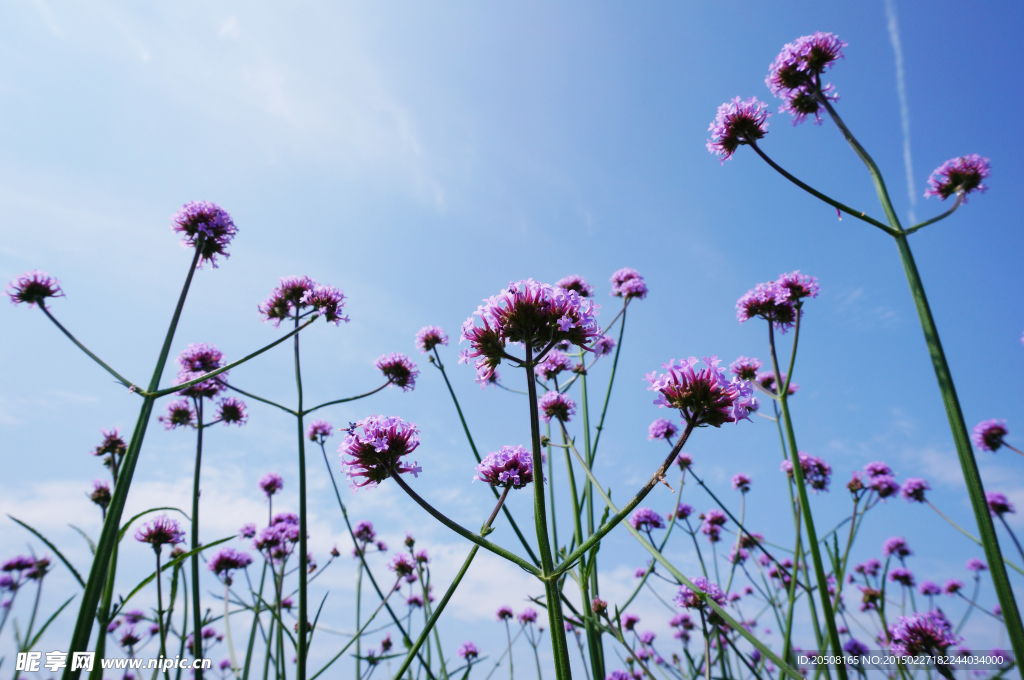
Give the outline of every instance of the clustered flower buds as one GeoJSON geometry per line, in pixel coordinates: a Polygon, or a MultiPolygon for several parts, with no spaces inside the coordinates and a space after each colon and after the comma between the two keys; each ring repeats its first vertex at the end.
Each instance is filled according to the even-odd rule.
{"type": "MultiPolygon", "coordinates": [[[[798,453],[805,484],[815,491],[827,491],[832,471],[830,465],[821,458],[811,456],[803,452],[798,453]]],[[[781,463],[781,470],[786,473],[789,477],[793,478],[793,467],[791,461],[786,460],[781,463]]]]}
{"type": "Polygon", "coordinates": [[[687,423],[693,427],[709,425],[719,428],[722,424],[748,419],[754,401],[751,397],[753,389],[749,382],[737,379],[726,381],[724,369],[720,368],[717,356],[703,358],[705,369],[693,370],[698,361],[694,356],[676,365],[674,359],[662,366],[669,372],[658,376],[655,370],[643,377],[651,384],[648,389],[660,393],[654,402],[657,406],[678,409],[687,423]]]}
{"type": "Polygon", "coordinates": [[[415,380],[419,373],[416,364],[403,354],[394,353],[383,355],[376,360],[375,366],[391,384],[399,387],[405,391],[412,391],[415,386],[415,380]]]}
{"type": "Polygon", "coordinates": [[[194,201],[186,204],[171,217],[171,229],[183,236],[181,243],[183,247],[201,247],[199,266],[208,261],[213,268],[217,268],[217,255],[230,256],[226,249],[238,230],[230,215],[215,203],[207,201],[194,201]]]}
{"type": "Polygon", "coordinates": [[[433,326],[426,326],[419,331],[416,335],[415,343],[420,350],[424,354],[429,352],[439,345],[448,345],[448,336],[441,327],[433,326]]]}
{"type": "Polygon", "coordinates": [[[141,527],[135,534],[136,541],[150,543],[158,554],[164,545],[175,545],[184,541],[184,532],[177,521],[169,518],[165,515],[161,515],[141,527]]]}
{"type": "Polygon", "coordinates": [[[307,276],[281,277],[279,286],[272,291],[271,295],[258,306],[258,310],[264,317],[264,321],[272,321],[277,328],[281,321],[288,318],[301,319],[307,307],[314,313],[322,315],[329,322],[339,325],[341,321],[349,322],[349,318],[342,314],[345,297],[343,292],[336,288],[319,284],[307,276]]]}
{"type": "Polygon", "coordinates": [[[418,429],[415,425],[393,416],[386,417],[374,415],[359,421],[349,432],[338,450],[342,455],[342,469],[350,480],[352,489],[369,485],[377,485],[394,474],[413,473],[415,477],[422,469],[414,461],[411,465],[401,459],[419,447],[418,429]]]}
{"type": "Polygon", "coordinates": [[[492,486],[499,487],[510,486],[514,489],[522,488],[533,481],[533,468],[531,454],[523,446],[502,446],[499,451],[488,454],[476,468],[477,474],[473,479],[481,481],[492,486]]]}
{"type": "Polygon", "coordinates": [[[47,273],[37,270],[23,274],[8,285],[6,293],[11,300],[12,304],[27,304],[31,306],[39,305],[44,307],[46,298],[64,296],[57,279],[50,276],[47,273]]]}

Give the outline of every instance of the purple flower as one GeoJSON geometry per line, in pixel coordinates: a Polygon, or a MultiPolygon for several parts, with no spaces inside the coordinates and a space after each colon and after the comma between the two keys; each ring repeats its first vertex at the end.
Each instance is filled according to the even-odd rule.
{"type": "Polygon", "coordinates": [[[191,404],[188,399],[183,398],[171,402],[167,405],[167,409],[166,413],[158,418],[159,421],[164,423],[167,430],[174,429],[178,427],[194,427],[194,423],[196,416],[191,404]]]}
{"type": "Polygon", "coordinates": [[[93,490],[89,497],[91,501],[98,505],[104,510],[109,506],[111,499],[111,490],[109,484],[104,481],[97,480],[93,482],[93,490]]]}
{"type": "MultiPolygon", "coordinates": [[[[798,452],[801,468],[805,483],[814,491],[827,491],[832,470],[829,464],[820,458],[810,456],[803,452],[798,452]]],[[[789,477],[793,477],[793,467],[790,461],[786,460],[781,463],[781,468],[789,477]]]]}
{"type": "Polygon", "coordinates": [[[611,353],[616,345],[616,341],[611,337],[607,335],[599,335],[593,342],[591,348],[596,356],[604,356],[611,353]]]}
{"type": "Polygon", "coordinates": [[[629,268],[624,268],[615,272],[610,279],[612,286],[611,296],[621,297],[628,301],[635,298],[644,299],[649,292],[644,279],[635,269],[629,268]]]}
{"type": "Polygon", "coordinates": [[[13,304],[20,304],[24,303],[33,306],[37,304],[44,307],[46,298],[64,296],[58,280],[39,270],[34,270],[20,276],[8,285],[6,292],[13,304]]]}
{"type": "Polygon", "coordinates": [[[130,649],[139,643],[142,639],[141,635],[137,633],[133,626],[130,626],[125,629],[121,635],[119,642],[121,646],[130,649]]]}
{"type": "Polygon", "coordinates": [[[952,595],[958,593],[962,589],[964,585],[961,581],[953,579],[948,579],[943,586],[943,592],[948,595],[952,595]]]}
{"type": "Polygon", "coordinates": [[[248,554],[229,547],[219,550],[209,563],[209,569],[219,577],[223,577],[230,585],[231,572],[238,569],[243,569],[252,563],[252,557],[248,554]]]}
{"type": "Polygon", "coordinates": [[[768,125],[767,120],[771,113],[767,111],[768,105],[753,97],[743,102],[738,96],[719,106],[715,117],[709,127],[711,136],[706,145],[709,152],[720,157],[723,164],[730,159],[737,148],[741,145],[755,142],[766,134],[768,125]]]}
{"type": "Polygon", "coordinates": [[[100,430],[104,438],[101,444],[94,449],[93,455],[97,456],[101,456],[110,454],[118,457],[123,456],[126,452],[127,446],[118,429],[117,427],[110,431],[100,430]]]}
{"type": "Polygon", "coordinates": [[[605,680],[634,680],[633,676],[629,673],[624,670],[619,669],[615,669],[607,675],[605,680]]]}
{"type": "Polygon", "coordinates": [[[649,567],[638,567],[634,573],[634,578],[641,578],[647,575],[649,567]]]}
{"type": "Polygon", "coordinates": [[[972,439],[976,447],[984,451],[996,452],[1003,444],[1003,437],[1009,433],[1005,426],[1005,420],[999,420],[993,419],[984,421],[975,426],[972,435],[972,439]]]}
{"type": "Polygon", "coordinates": [[[637,530],[650,531],[654,529],[661,529],[665,527],[664,521],[659,513],[649,508],[638,508],[630,518],[629,523],[637,530]]]}
{"type": "Polygon", "coordinates": [[[564,423],[569,421],[571,416],[576,412],[576,403],[555,389],[544,394],[538,401],[538,407],[540,412],[540,416],[545,422],[549,422],[554,418],[564,423]]]}
{"type": "Polygon", "coordinates": [[[756,318],[761,318],[773,324],[775,328],[781,332],[785,332],[794,325],[797,313],[796,300],[792,298],[791,291],[774,280],[766,283],[760,283],[739,298],[736,304],[737,318],[740,323],[756,318]]]}
{"type": "Polygon", "coordinates": [[[915,584],[914,577],[911,571],[904,568],[895,568],[889,572],[888,577],[891,582],[897,582],[907,587],[913,587],[915,584]]]}
{"type": "Polygon", "coordinates": [[[186,204],[171,217],[171,230],[183,235],[181,243],[183,247],[196,247],[202,237],[199,266],[208,261],[215,269],[217,265],[217,255],[229,256],[226,248],[238,231],[230,215],[216,204],[208,201],[193,201],[186,204]]]}
{"type": "Polygon", "coordinates": [[[151,544],[156,552],[160,552],[163,545],[175,545],[184,541],[184,532],[177,521],[169,518],[164,514],[147,523],[137,530],[135,537],[137,541],[151,544]]]}
{"type": "Polygon", "coordinates": [[[640,619],[637,615],[630,613],[623,613],[620,618],[620,625],[623,630],[633,630],[640,619]]]}
{"type": "Polygon", "coordinates": [[[864,470],[871,478],[879,476],[892,476],[892,470],[886,463],[879,461],[869,463],[864,466],[864,470]]]}
{"type": "Polygon", "coordinates": [[[270,525],[261,530],[253,543],[254,548],[266,555],[274,562],[278,564],[285,562],[295,549],[295,545],[300,539],[299,527],[297,522],[283,521],[287,516],[278,515],[270,525]]]}
{"type": "Polygon", "coordinates": [[[977,573],[979,573],[988,569],[987,563],[978,558],[970,558],[966,563],[966,568],[970,571],[977,573]]]}
{"type": "Polygon", "coordinates": [[[656,638],[656,634],[652,631],[646,631],[639,634],[638,638],[642,645],[648,646],[651,645],[656,638]]]}
{"type": "Polygon", "coordinates": [[[256,527],[254,523],[248,523],[239,528],[239,535],[243,538],[250,539],[255,536],[257,531],[256,527]]]}
{"type": "Polygon", "coordinates": [[[712,509],[704,513],[701,532],[708,536],[710,542],[714,543],[720,540],[721,527],[727,522],[726,515],[721,511],[716,509],[712,509]]]}
{"type": "Polygon", "coordinates": [[[418,564],[426,564],[430,561],[428,553],[425,549],[421,549],[414,554],[415,559],[418,564]]]}
{"type": "MultiPolygon", "coordinates": [[[[224,364],[224,356],[215,346],[205,343],[195,343],[188,346],[178,357],[180,368],[176,381],[178,385],[198,378],[211,371],[221,368],[224,364]]],[[[213,378],[188,387],[178,392],[184,396],[198,398],[206,397],[211,398],[227,388],[223,382],[227,375],[226,371],[213,378]]]]}
{"type": "Polygon", "coordinates": [[[23,555],[8,559],[0,567],[0,571],[6,572],[17,571],[25,571],[33,568],[35,564],[35,558],[31,556],[27,556],[23,555]]]}
{"type": "Polygon", "coordinates": [[[372,522],[366,521],[359,521],[354,528],[353,533],[356,541],[364,543],[372,543],[376,538],[376,534],[372,522]]]}
{"type": "Polygon", "coordinates": [[[507,606],[501,606],[496,613],[498,620],[502,621],[506,621],[510,619],[514,616],[513,612],[511,608],[507,606]]]}
{"type": "Polygon", "coordinates": [[[758,370],[762,367],[762,363],[759,359],[740,356],[729,366],[730,372],[742,380],[753,381],[756,379],[758,370]]]}
{"type": "Polygon", "coordinates": [[[333,427],[327,420],[315,420],[310,424],[306,434],[309,440],[322,444],[333,435],[333,427]]]}
{"type": "Polygon", "coordinates": [[[419,374],[416,365],[405,355],[397,353],[383,355],[376,360],[375,367],[379,369],[392,385],[396,385],[406,391],[412,391],[415,386],[415,379],[419,374]]]}
{"type": "Polygon", "coordinates": [[[929,596],[939,595],[942,591],[940,587],[937,583],[930,581],[924,581],[919,587],[919,592],[924,595],[929,596]]]}
{"type": "MultiPolygon", "coordinates": [[[[734,544],[730,550],[728,557],[729,564],[743,564],[749,557],[749,551],[737,544],[734,544]]],[[[738,600],[740,596],[734,593],[733,596],[738,600]]]]}
{"type": "Polygon", "coordinates": [[[900,487],[893,477],[888,475],[880,475],[870,479],[868,486],[878,494],[879,498],[884,499],[899,493],[900,487]]]}
{"type": "Polygon", "coordinates": [[[881,569],[881,564],[879,560],[872,558],[866,562],[856,565],[854,569],[855,572],[874,577],[878,575],[881,569]]]}
{"type": "Polygon", "coordinates": [[[849,654],[858,656],[867,655],[869,652],[869,647],[855,638],[851,637],[843,646],[843,650],[849,654]]]}
{"type": "Polygon", "coordinates": [[[595,316],[600,306],[572,291],[568,291],[528,279],[513,283],[496,296],[486,300],[462,326],[461,341],[470,342],[470,349],[460,352],[460,363],[468,363],[474,358],[478,381],[488,381],[504,355],[507,343],[529,343],[537,349],[547,344],[568,343],[583,347],[601,335],[595,316]],[[475,326],[478,318],[484,326],[475,326]]]}
{"type": "Polygon", "coordinates": [[[279,326],[281,320],[288,318],[294,310],[297,315],[302,306],[302,301],[309,292],[318,284],[307,276],[291,276],[289,277],[281,277],[279,286],[273,290],[270,296],[258,306],[258,310],[264,317],[264,321],[273,321],[275,326],[279,326]]]}
{"type": "Polygon", "coordinates": [[[927,654],[942,653],[951,645],[958,643],[962,638],[954,633],[950,624],[939,610],[925,613],[916,613],[909,616],[901,616],[892,630],[891,652],[899,656],[910,656],[927,654]]]}
{"type": "Polygon", "coordinates": [[[272,518],[271,525],[284,524],[288,524],[298,526],[300,522],[299,517],[294,513],[287,512],[283,513],[278,513],[272,518]]]}
{"type": "Polygon", "coordinates": [[[245,403],[237,398],[231,397],[226,397],[218,403],[217,419],[226,424],[233,424],[242,425],[247,422],[248,416],[245,403]]]}
{"type": "Polygon", "coordinates": [[[563,371],[568,371],[572,370],[572,363],[566,355],[557,350],[553,350],[546,355],[543,361],[536,365],[536,373],[545,380],[552,379],[563,371]]]}
{"type": "Polygon", "coordinates": [[[924,195],[926,197],[936,196],[943,200],[955,194],[963,195],[963,202],[967,202],[967,195],[973,191],[984,192],[988,189],[981,182],[990,175],[989,159],[981,157],[976,153],[948,160],[935,170],[928,179],[928,187],[924,195]]]}
{"type": "Polygon", "coordinates": [[[812,276],[801,274],[799,270],[795,271],[781,274],[775,282],[776,286],[788,291],[790,300],[797,302],[805,298],[817,298],[820,288],[817,278],[812,276]]]}
{"type": "Polygon", "coordinates": [[[464,658],[469,662],[478,657],[479,653],[477,648],[473,642],[467,641],[460,646],[457,652],[458,656],[464,658]]]}
{"type": "Polygon", "coordinates": [[[340,322],[350,322],[349,317],[342,312],[345,302],[345,295],[341,290],[332,286],[316,284],[304,294],[300,301],[300,306],[312,307],[316,314],[324,316],[325,321],[340,326],[340,322]]]}
{"type": "Polygon", "coordinates": [[[515,489],[523,488],[533,480],[533,468],[531,454],[523,446],[502,446],[499,451],[488,454],[476,468],[477,474],[474,478],[492,486],[510,486],[515,489]]]}
{"type": "Polygon", "coordinates": [[[259,480],[258,485],[268,498],[280,491],[283,487],[283,479],[279,474],[271,472],[265,475],[259,480]]]}
{"type": "Polygon", "coordinates": [[[752,401],[751,396],[753,389],[749,382],[736,379],[726,382],[724,369],[720,368],[717,356],[703,357],[705,368],[695,371],[694,367],[699,361],[693,356],[675,366],[675,358],[662,366],[669,372],[658,376],[654,370],[643,378],[650,383],[649,390],[658,392],[660,396],[653,402],[658,406],[678,409],[689,426],[697,427],[707,425],[718,427],[725,423],[748,419],[752,401]]]}
{"type": "Polygon", "coordinates": [[[819,110],[821,106],[817,91],[820,86],[821,95],[830,100],[839,99],[830,84],[820,85],[820,76],[837,59],[842,57],[842,48],[848,44],[830,33],[816,32],[786,45],[771,65],[766,83],[773,94],[785,101],[779,111],[788,111],[796,117],[794,124],[801,122],[809,115],[815,115],[816,121],[820,123],[819,110]]]}
{"type": "Polygon", "coordinates": [[[681,452],[677,457],[675,461],[679,468],[684,471],[688,469],[692,464],[692,456],[685,452],[681,452]]]}
{"type": "Polygon", "coordinates": [[[411,556],[403,552],[398,552],[388,564],[388,568],[394,572],[398,578],[407,578],[415,574],[416,570],[415,562],[411,556]]]}
{"type": "MultiPolygon", "coordinates": [[[[775,374],[771,371],[765,371],[757,374],[756,381],[766,390],[777,395],[778,390],[775,387],[775,374]]],[[[794,395],[799,389],[799,384],[790,381],[787,392],[788,395],[794,395]]],[[[787,380],[787,375],[782,372],[781,377],[784,384],[787,380]]]]}
{"type": "Polygon", "coordinates": [[[555,283],[555,287],[560,288],[564,290],[576,292],[580,297],[592,297],[594,292],[593,288],[583,277],[576,275],[569,275],[560,280],[555,283]]]}
{"type": "Polygon", "coordinates": [[[884,556],[889,556],[894,555],[901,559],[913,554],[908,545],[905,538],[899,537],[891,537],[884,542],[882,552],[884,556]]]}
{"type": "Polygon", "coordinates": [[[742,493],[749,492],[752,481],[748,475],[741,473],[739,473],[732,478],[732,486],[734,490],[738,490],[742,493]]]}
{"type": "Polygon", "coordinates": [[[681,586],[674,600],[677,605],[688,609],[703,608],[703,601],[698,593],[706,594],[707,598],[719,605],[725,604],[726,598],[725,594],[718,585],[710,582],[705,577],[696,577],[691,580],[693,586],[698,589],[695,591],[685,586],[681,586]]]}
{"type": "Polygon", "coordinates": [[[125,622],[130,625],[134,625],[145,619],[145,614],[140,610],[129,610],[123,614],[125,622]]]}
{"type": "Polygon", "coordinates": [[[909,502],[915,502],[922,503],[926,502],[925,495],[925,491],[930,490],[930,486],[926,480],[919,478],[908,478],[904,483],[902,490],[902,496],[909,502]]]}
{"type": "Polygon", "coordinates": [[[531,624],[536,622],[537,618],[537,613],[534,609],[527,607],[518,615],[518,619],[520,623],[524,625],[529,623],[531,624]]]}
{"type": "Polygon", "coordinates": [[[449,339],[447,334],[440,327],[434,326],[426,326],[416,333],[415,344],[423,354],[429,352],[439,345],[443,345],[447,346],[449,339]]]}
{"type": "Polygon", "coordinates": [[[373,415],[355,423],[338,449],[342,456],[342,468],[351,482],[350,486],[354,489],[368,485],[377,485],[394,474],[413,473],[415,477],[422,470],[417,463],[407,464],[402,458],[411,453],[419,446],[418,427],[395,416],[386,417],[373,415]],[[356,428],[362,428],[362,434],[357,432],[356,428]]]}
{"type": "Polygon", "coordinates": [[[986,498],[989,509],[992,516],[1001,516],[1006,513],[1015,513],[1015,508],[1004,494],[996,492],[986,492],[986,498]]]}
{"type": "Polygon", "coordinates": [[[658,418],[649,427],[649,440],[668,440],[678,432],[678,428],[668,419],[658,418]]]}
{"type": "Polygon", "coordinates": [[[418,595],[412,595],[407,598],[407,605],[411,608],[423,608],[424,604],[422,597],[418,595]]]}

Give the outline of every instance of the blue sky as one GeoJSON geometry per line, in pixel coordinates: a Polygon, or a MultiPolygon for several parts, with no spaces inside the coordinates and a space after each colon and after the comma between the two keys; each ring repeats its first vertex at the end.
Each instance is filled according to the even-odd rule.
{"type": "MultiPolygon", "coordinates": [[[[646,440],[646,424],[659,415],[639,378],[672,357],[765,355],[764,328],[735,323],[734,301],[755,284],[796,268],[820,278],[823,294],[809,305],[795,380],[803,386],[794,406],[801,449],[828,459],[835,471],[833,491],[813,500],[823,526],[849,512],[844,481],[868,460],[887,460],[901,477],[928,477],[936,504],[965,527],[973,523],[935,382],[895,247],[883,233],[835,213],[786,182],[745,148],[723,167],[703,149],[716,106],[734,96],[769,98],[763,76],[782,44],[818,29],[836,33],[850,44],[829,77],[841,96],[839,110],[882,169],[901,214],[936,215],[939,204],[921,197],[929,172],[948,158],[974,152],[992,159],[991,190],[912,240],[969,423],[1005,417],[1013,434],[1024,402],[1014,383],[1023,363],[1020,254],[1022,143],[1004,127],[1022,102],[1011,69],[1024,57],[1017,34],[1023,10],[1014,3],[897,2],[913,165],[914,203],[908,195],[895,62],[884,3],[698,3],[340,4],[177,3],[173,6],[36,1],[0,8],[0,208],[3,212],[0,271],[5,281],[36,267],[60,277],[67,295],[53,310],[84,342],[137,382],[148,376],[189,259],[168,229],[168,216],[189,199],[214,200],[230,211],[241,230],[224,264],[198,274],[173,351],[206,340],[234,359],[278,335],[255,311],[281,275],[306,274],[347,292],[352,324],[311,329],[304,343],[307,390],[328,400],[378,385],[372,361],[383,352],[415,352],[413,336],[422,325],[439,324],[453,334],[481,300],[521,277],[552,281],[575,272],[594,282],[607,319],[616,309],[606,279],[624,265],[644,273],[651,295],[632,309],[599,476],[621,480],[620,498],[640,484],[663,451],[646,440]]],[[[67,343],[37,310],[0,307],[0,437],[4,467],[1,509],[49,531],[82,566],[88,552],[66,523],[97,533],[99,516],[82,495],[101,470],[89,453],[104,427],[130,428],[138,404],[67,343]]],[[[438,375],[422,361],[419,383],[411,395],[394,390],[328,414],[336,424],[377,412],[401,415],[423,429],[419,489],[468,523],[487,513],[490,494],[470,485],[471,458],[438,375]]],[[[204,477],[210,530],[227,533],[264,512],[254,482],[267,470],[282,472],[293,500],[296,476],[290,423],[255,405],[244,430],[214,432],[204,477]]],[[[688,448],[707,477],[732,499],[727,479],[741,470],[755,477],[747,511],[765,515],[762,533],[788,537],[791,527],[772,519],[784,496],[772,423],[756,422],[697,434],[688,448]]],[[[869,178],[832,125],[792,125],[775,114],[762,148],[787,169],[848,204],[879,215],[869,178]]],[[[895,525],[911,541],[918,579],[964,578],[963,561],[981,552],[926,509],[890,501],[870,516],[855,559],[875,556],[895,525]]],[[[499,649],[501,630],[488,622],[499,603],[521,608],[529,582],[514,570],[489,560],[475,568],[447,626],[453,647],[472,634],[487,651],[499,649]],[[517,584],[515,597],[494,592],[494,582],[517,584]]],[[[525,404],[514,394],[478,390],[450,346],[445,357],[478,441],[485,450],[526,440],[525,404]]],[[[438,577],[450,574],[466,549],[387,486],[350,497],[354,515],[374,519],[395,546],[410,527],[439,555],[438,577]]],[[[192,453],[189,436],[151,426],[130,504],[187,498],[192,453]]],[[[294,399],[288,352],[281,350],[235,372],[238,385],[284,401],[294,399]]],[[[1013,453],[978,453],[986,485],[1024,504],[1024,474],[1013,453]]],[[[317,466],[313,546],[322,555],[344,537],[317,466]]],[[[610,539],[622,561],[608,565],[608,592],[624,592],[643,556],[624,531],[610,539]]],[[[340,630],[347,626],[353,571],[347,561],[328,575],[340,630]]],[[[5,552],[21,551],[27,535],[8,521],[0,526],[5,552]]],[[[660,632],[667,615],[655,602],[639,612],[660,632]]],[[[998,633],[976,619],[979,645],[998,644],[998,633]]],[[[685,567],[696,563],[681,541],[673,554],[685,567]]],[[[688,488],[691,505],[711,508],[709,499],[688,488]]],[[[59,620],[53,643],[64,641],[69,624],[59,620]]]]}

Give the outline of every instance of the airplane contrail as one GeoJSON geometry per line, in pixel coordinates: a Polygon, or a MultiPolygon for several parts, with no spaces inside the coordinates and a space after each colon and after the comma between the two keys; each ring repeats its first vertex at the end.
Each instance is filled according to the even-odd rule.
{"type": "Polygon", "coordinates": [[[885,0],[886,11],[888,22],[888,29],[894,52],[896,71],[897,89],[900,107],[903,137],[903,152],[906,175],[908,195],[910,203],[909,214],[910,224],[914,224],[916,220],[914,210],[916,206],[916,193],[914,183],[914,176],[912,164],[909,107],[907,102],[904,73],[903,57],[895,4],[894,0],[885,0]]]}

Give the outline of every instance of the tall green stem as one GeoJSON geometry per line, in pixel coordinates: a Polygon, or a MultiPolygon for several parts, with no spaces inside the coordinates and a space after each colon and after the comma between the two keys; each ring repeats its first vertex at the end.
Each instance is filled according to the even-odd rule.
{"type": "MultiPolygon", "coordinates": [[[[295,373],[298,399],[296,413],[298,444],[299,482],[299,564],[298,576],[299,582],[298,594],[299,604],[298,608],[297,673],[297,680],[305,680],[307,660],[308,603],[307,599],[308,573],[307,502],[303,400],[303,392],[301,372],[299,334],[294,335],[294,351],[295,373]]],[[[300,320],[297,312],[294,326],[298,328],[300,320]]]]}
{"type": "MultiPolygon", "coordinates": [[[[193,655],[195,659],[203,659],[202,638],[202,613],[200,605],[199,555],[198,550],[200,546],[199,535],[199,526],[200,475],[202,454],[204,422],[203,398],[199,397],[196,401],[198,419],[196,453],[193,484],[191,538],[190,549],[195,552],[190,558],[192,582],[193,618],[193,655]]],[[[196,680],[202,680],[203,670],[200,668],[196,670],[196,680]]]]}

